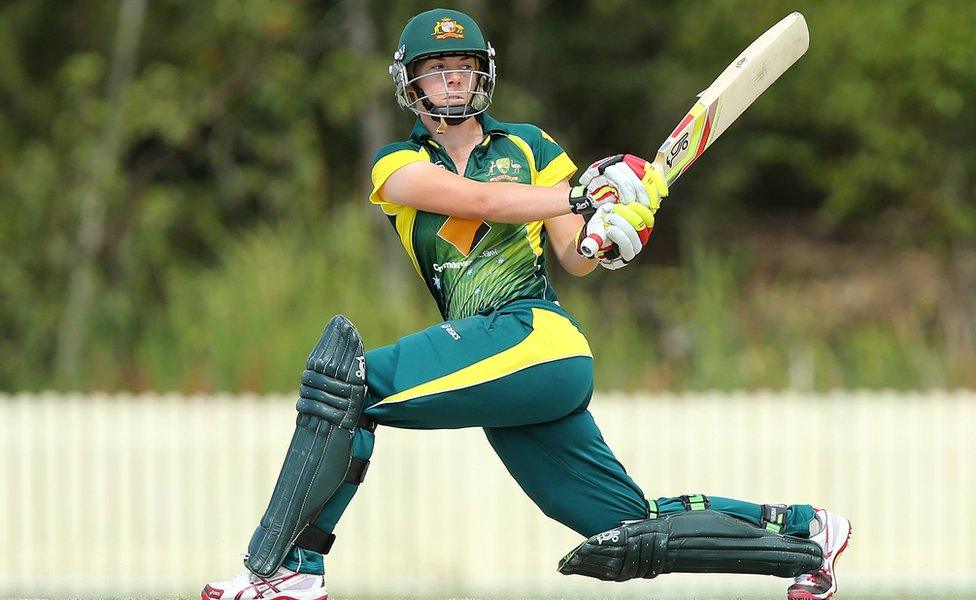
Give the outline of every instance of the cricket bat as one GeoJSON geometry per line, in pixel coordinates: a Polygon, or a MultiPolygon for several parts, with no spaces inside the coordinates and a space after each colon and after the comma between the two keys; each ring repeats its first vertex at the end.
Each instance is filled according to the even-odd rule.
{"type": "MultiPolygon", "coordinates": [[[[652,164],[664,177],[669,187],[691,167],[694,163],[757,98],[808,50],[809,42],[809,31],[803,15],[794,11],[778,22],[754,41],[699,95],[696,102],[660,147],[652,164]]],[[[592,234],[580,244],[584,256],[593,257],[602,245],[599,236],[592,234]]]]}

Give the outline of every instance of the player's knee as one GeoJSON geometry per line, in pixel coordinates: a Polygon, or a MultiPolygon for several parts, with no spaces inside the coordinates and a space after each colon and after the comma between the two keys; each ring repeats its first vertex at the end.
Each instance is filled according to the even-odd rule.
{"type": "Polygon", "coordinates": [[[350,430],[356,426],[360,416],[365,393],[365,355],[362,342],[355,328],[349,320],[342,316],[335,316],[329,322],[309,356],[301,380],[300,397],[296,408],[301,415],[325,420],[337,426],[350,430]]]}
{"type": "Polygon", "coordinates": [[[538,495],[534,498],[536,503],[545,515],[563,524],[584,536],[588,537],[611,528],[623,521],[636,520],[646,518],[647,514],[644,510],[635,506],[631,507],[623,503],[598,503],[582,501],[578,495],[554,492],[538,495]]]}
{"type": "Polygon", "coordinates": [[[548,493],[535,498],[536,503],[545,515],[567,526],[583,535],[591,528],[588,517],[578,499],[565,495],[553,493],[548,493]]]}

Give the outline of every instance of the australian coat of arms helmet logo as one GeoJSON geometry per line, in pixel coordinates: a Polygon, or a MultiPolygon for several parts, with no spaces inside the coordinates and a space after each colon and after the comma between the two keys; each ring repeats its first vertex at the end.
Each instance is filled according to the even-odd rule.
{"type": "Polygon", "coordinates": [[[436,39],[441,40],[452,38],[460,39],[464,39],[464,26],[459,23],[454,19],[449,17],[444,17],[437,21],[434,26],[432,34],[436,39]]]}

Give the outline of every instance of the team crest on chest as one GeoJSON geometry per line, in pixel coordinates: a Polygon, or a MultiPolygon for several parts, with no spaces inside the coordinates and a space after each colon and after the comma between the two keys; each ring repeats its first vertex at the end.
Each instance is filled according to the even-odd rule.
{"type": "Polygon", "coordinates": [[[514,182],[521,182],[519,175],[523,167],[522,165],[508,157],[491,160],[488,171],[488,181],[495,182],[501,181],[514,182]]]}
{"type": "Polygon", "coordinates": [[[464,26],[459,23],[455,20],[449,17],[444,17],[435,23],[432,34],[437,40],[452,39],[464,39],[464,26]]]}

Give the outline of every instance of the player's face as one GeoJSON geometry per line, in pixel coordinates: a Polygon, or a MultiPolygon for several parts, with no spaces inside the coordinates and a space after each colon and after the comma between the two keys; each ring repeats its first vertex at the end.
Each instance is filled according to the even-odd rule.
{"type": "Polygon", "coordinates": [[[478,62],[476,58],[468,56],[441,56],[422,60],[417,66],[413,75],[416,79],[415,84],[434,106],[466,106],[472,97],[472,92],[477,83],[477,77],[474,73],[478,68],[478,62]]]}

